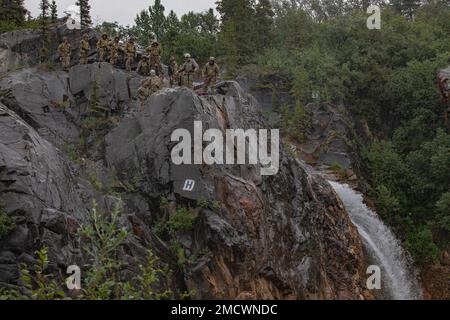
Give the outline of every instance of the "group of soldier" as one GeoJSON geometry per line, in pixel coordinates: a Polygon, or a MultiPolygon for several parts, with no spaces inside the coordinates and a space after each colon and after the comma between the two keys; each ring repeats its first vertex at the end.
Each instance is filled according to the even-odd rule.
{"type": "MultiPolygon", "coordinates": [[[[147,77],[141,84],[138,92],[141,101],[164,87],[164,72],[161,61],[162,49],[160,44],[157,40],[153,40],[142,56],[136,68],[136,72],[143,76],[147,77]]],[[[123,49],[121,47],[119,37],[115,37],[114,40],[110,40],[107,34],[103,34],[97,43],[98,62],[106,62],[107,58],[112,65],[117,65],[120,50],[123,50],[125,59],[125,69],[130,72],[137,56],[138,56],[134,38],[130,36],[123,49]]],[[[184,54],[185,62],[179,67],[175,57],[171,57],[168,67],[168,71],[170,86],[178,85],[187,87],[193,89],[194,78],[199,71],[199,66],[195,60],[189,53],[184,54]]],[[[216,84],[220,71],[214,57],[210,57],[209,61],[204,67],[202,71],[204,83],[203,89],[208,93],[216,84]]],[[[63,42],[59,45],[58,50],[63,69],[68,70],[70,66],[71,46],[67,37],[63,37],[63,42]]],[[[91,48],[88,33],[83,33],[80,45],[79,63],[83,65],[88,63],[88,59],[91,48]]]]}

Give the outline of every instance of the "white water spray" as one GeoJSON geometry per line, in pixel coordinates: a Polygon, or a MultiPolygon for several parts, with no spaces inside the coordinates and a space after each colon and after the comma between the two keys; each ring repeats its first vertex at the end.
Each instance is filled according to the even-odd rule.
{"type": "Polygon", "coordinates": [[[421,299],[422,295],[422,291],[415,276],[413,271],[410,267],[407,256],[400,243],[393,233],[380,219],[377,214],[368,208],[364,203],[362,195],[356,192],[349,186],[330,181],[330,183],[341,199],[351,219],[357,228],[365,246],[374,263],[380,267],[383,287],[383,297],[388,299],[401,300],[410,300],[421,299]]]}

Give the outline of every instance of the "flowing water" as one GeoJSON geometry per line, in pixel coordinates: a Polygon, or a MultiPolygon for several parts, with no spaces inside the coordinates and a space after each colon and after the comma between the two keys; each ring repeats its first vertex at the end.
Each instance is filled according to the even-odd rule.
{"type": "Polygon", "coordinates": [[[381,268],[382,289],[376,294],[377,298],[401,300],[408,300],[421,299],[422,292],[413,270],[410,266],[408,258],[399,241],[392,232],[381,220],[376,213],[367,207],[364,203],[362,195],[354,191],[350,186],[330,181],[330,183],[341,199],[351,219],[357,228],[372,262],[381,268]]]}

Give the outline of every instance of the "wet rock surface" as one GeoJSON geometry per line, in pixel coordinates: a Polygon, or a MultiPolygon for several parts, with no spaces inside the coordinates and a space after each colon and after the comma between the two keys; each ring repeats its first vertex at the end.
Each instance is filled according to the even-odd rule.
{"type": "MultiPolygon", "coordinates": [[[[40,58],[39,55],[43,41],[41,29],[28,29],[19,31],[7,32],[0,34],[0,74],[33,66],[39,63],[40,58]]],[[[53,40],[50,41],[48,49],[49,53],[49,62],[59,62],[59,57],[57,53],[57,48],[62,41],[63,37],[67,37],[71,45],[72,52],[71,59],[72,65],[78,64],[79,60],[79,51],[81,36],[83,32],[88,32],[90,39],[91,52],[89,54],[89,59],[91,62],[95,61],[96,51],[96,43],[99,36],[94,30],[79,30],[75,31],[68,29],[63,19],[58,22],[49,29],[49,38],[53,40]]]]}
{"type": "Polygon", "coordinates": [[[354,127],[353,123],[360,123],[352,120],[344,107],[331,104],[319,103],[310,103],[305,108],[309,123],[306,135],[305,142],[300,145],[297,150],[300,154],[301,158],[317,168],[325,171],[330,167],[335,170],[339,170],[341,175],[350,180],[357,180],[360,173],[360,160],[358,154],[358,149],[360,138],[355,134],[355,130],[364,131],[364,129],[354,127]]]}
{"type": "Polygon", "coordinates": [[[125,203],[122,225],[133,233],[121,257],[125,261],[137,261],[128,264],[131,271],[145,256],[146,249],[152,249],[174,272],[170,282],[173,290],[192,292],[193,298],[238,299],[359,299],[365,297],[364,286],[365,264],[361,241],[344,208],[329,185],[321,178],[309,172],[305,164],[281,152],[279,173],[273,176],[261,176],[259,166],[241,165],[174,165],[171,160],[171,152],[176,143],[171,141],[171,134],[176,129],[184,128],[193,133],[194,121],[202,121],[204,129],[269,129],[262,116],[259,103],[235,82],[224,82],[219,85],[216,95],[199,97],[195,92],[184,88],[165,89],[146,100],[143,112],[139,112],[135,94],[140,81],[138,76],[114,68],[105,62],[85,66],[74,66],[69,73],[28,69],[10,73],[0,79],[0,198],[8,212],[16,218],[17,227],[0,241],[0,283],[14,283],[17,279],[19,262],[34,259],[34,252],[44,244],[49,247],[49,256],[55,275],[72,263],[84,263],[76,230],[87,221],[94,198],[104,210],[110,209],[116,198],[97,188],[87,173],[95,168],[99,180],[105,185],[111,172],[117,173],[116,187],[125,203]],[[170,235],[157,235],[155,228],[175,214],[176,207],[190,207],[198,215],[192,228],[170,235]],[[116,120],[101,128],[86,131],[85,120],[90,118],[89,103],[92,99],[93,82],[97,82],[96,101],[106,109],[107,116],[116,120]],[[81,136],[86,141],[85,150],[76,162],[64,149],[64,145],[75,145],[81,136]],[[192,193],[182,189],[186,179],[194,180],[196,184],[192,193]],[[176,242],[185,260],[181,262],[169,247],[176,242]],[[168,206],[162,210],[160,203],[162,198],[167,200],[168,206]]]}
{"type": "Polygon", "coordinates": [[[184,248],[188,256],[195,257],[198,262],[185,268],[185,277],[188,288],[196,292],[196,298],[210,298],[233,299],[242,296],[258,299],[305,298],[359,298],[362,293],[359,276],[363,266],[362,250],[358,235],[328,184],[318,177],[309,175],[305,170],[305,165],[282,154],[280,172],[272,177],[262,177],[257,166],[217,166],[173,165],[170,160],[170,151],[174,145],[170,140],[170,135],[175,129],[184,128],[193,133],[193,122],[201,120],[205,127],[223,130],[230,128],[253,129],[267,128],[259,113],[259,107],[255,99],[247,94],[235,82],[225,82],[220,85],[221,94],[201,99],[188,89],[166,89],[147,101],[145,113],[132,115],[106,136],[106,157],[108,166],[113,166],[125,177],[137,176],[143,178],[138,188],[147,196],[157,199],[161,194],[176,201],[202,200],[220,201],[220,210],[201,210],[200,221],[189,235],[184,248]],[[181,184],[188,179],[196,180],[196,187],[192,193],[186,194],[181,191],[181,184]]]}
{"type": "MultiPolygon", "coordinates": [[[[35,66],[41,61],[39,56],[43,41],[41,29],[27,29],[17,31],[7,32],[0,34],[0,76],[8,72],[35,66]]],[[[80,44],[83,33],[87,32],[89,36],[89,41],[91,49],[88,56],[89,63],[93,63],[97,61],[97,42],[100,36],[97,32],[91,29],[72,30],[67,27],[65,19],[60,19],[58,22],[50,26],[48,37],[53,40],[49,42],[48,49],[49,54],[47,62],[51,64],[59,64],[60,62],[57,49],[64,37],[68,38],[72,50],[71,57],[71,65],[76,66],[80,60],[79,51],[80,53],[80,44]]],[[[125,60],[123,50],[119,50],[118,55],[117,67],[125,69],[125,60]]],[[[139,49],[133,67],[136,68],[142,53],[139,49]]]]}

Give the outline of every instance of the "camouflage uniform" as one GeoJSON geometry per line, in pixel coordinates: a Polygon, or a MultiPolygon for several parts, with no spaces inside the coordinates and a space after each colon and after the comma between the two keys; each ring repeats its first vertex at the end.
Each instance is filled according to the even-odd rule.
{"type": "Polygon", "coordinates": [[[215,86],[220,71],[218,66],[215,62],[215,59],[211,56],[210,60],[205,66],[203,70],[204,84],[204,88],[205,92],[209,92],[210,89],[215,86]]]}
{"type": "Polygon", "coordinates": [[[100,62],[104,62],[108,50],[109,44],[108,36],[105,34],[103,34],[101,39],[97,42],[98,57],[98,61],[100,62]]]}
{"type": "Polygon", "coordinates": [[[66,37],[65,37],[62,43],[59,45],[58,50],[59,55],[62,63],[62,67],[64,70],[68,70],[70,67],[71,50],[71,46],[66,37]]]}
{"type": "Polygon", "coordinates": [[[120,48],[119,38],[117,36],[114,40],[109,43],[110,57],[110,62],[112,65],[116,65],[117,64],[118,56],[118,52],[120,48]]]}
{"type": "Polygon", "coordinates": [[[143,105],[146,99],[153,94],[163,88],[163,83],[160,77],[157,76],[155,71],[151,69],[150,77],[142,81],[140,86],[138,90],[138,96],[141,103],[141,110],[143,109],[143,105]]]}
{"type": "Polygon", "coordinates": [[[144,76],[149,76],[150,74],[151,66],[147,56],[144,56],[137,66],[137,73],[144,76]]]}
{"type": "Polygon", "coordinates": [[[155,40],[154,40],[151,45],[151,46],[146,49],[146,53],[150,56],[150,63],[152,67],[153,67],[157,74],[157,75],[161,75],[163,70],[162,71],[161,59],[162,49],[160,44],[155,40]]]}
{"type": "Polygon", "coordinates": [[[180,81],[179,80],[178,69],[179,67],[175,57],[171,57],[171,58],[168,70],[169,71],[170,83],[171,86],[176,85],[178,85],[180,81]]]}
{"type": "Polygon", "coordinates": [[[88,34],[84,34],[80,45],[80,64],[87,64],[88,62],[88,57],[90,49],[89,38],[88,34]]]}
{"type": "Polygon", "coordinates": [[[134,41],[133,41],[130,39],[126,44],[125,48],[126,62],[126,69],[127,71],[131,71],[131,67],[134,62],[134,60],[136,56],[136,46],[134,45],[134,41]]]}
{"type": "Polygon", "coordinates": [[[43,63],[47,61],[48,59],[49,53],[47,48],[46,47],[42,47],[39,51],[39,59],[40,63],[43,63]]]}
{"type": "Polygon", "coordinates": [[[193,82],[195,73],[199,68],[199,67],[196,61],[192,58],[191,58],[189,54],[185,55],[186,60],[184,64],[180,67],[179,73],[182,73],[182,85],[189,88],[193,89],[193,82]]]}

